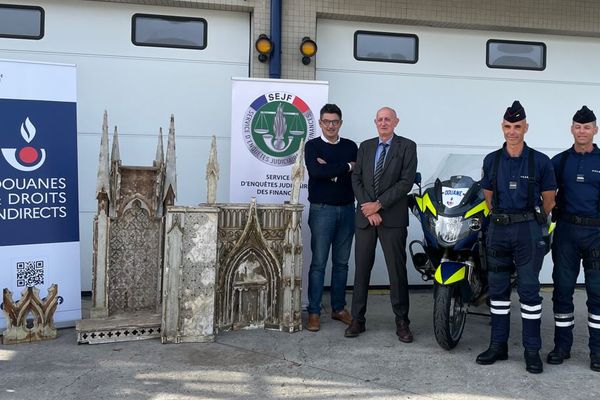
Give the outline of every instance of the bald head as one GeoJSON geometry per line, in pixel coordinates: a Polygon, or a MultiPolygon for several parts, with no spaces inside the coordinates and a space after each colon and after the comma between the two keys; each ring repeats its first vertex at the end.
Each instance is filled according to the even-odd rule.
{"type": "Polygon", "coordinates": [[[395,117],[393,118],[397,118],[397,116],[396,112],[393,108],[389,107],[382,107],[377,111],[376,116],[377,117],[380,113],[381,112],[386,111],[384,112],[390,113],[395,117]]]}
{"type": "Polygon", "coordinates": [[[395,111],[395,110],[390,107],[383,107],[377,111],[376,116],[374,121],[378,132],[378,134],[381,140],[386,141],[392,136],[393,136],[395,127],[399,124],[399,120],[395,111]]]}

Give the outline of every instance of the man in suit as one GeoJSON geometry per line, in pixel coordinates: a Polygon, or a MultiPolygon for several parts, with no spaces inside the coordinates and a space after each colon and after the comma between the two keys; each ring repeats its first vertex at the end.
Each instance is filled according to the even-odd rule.
{"type": "Polygon", "coordinates": [[[379,239],[384,254],[390,282],[390,296],[397,326],[396,333],[402,342],[412,342],[413,336],[409,328],[409,300],[406,264],[406,246],[408,219],[408,210],[407,195],[413,186],[417,165],[416,145],[413,141],[395,134],[394,130],[400,121],[392,108],[384,107],[377,112],[374,122],[379,136],[362,142],[358,151],[356,164],[352,176],[352,185],[358,204],[355,216],[355,277],[351,311],[352,315],[352,322],[345,332],[345,337],[355,337],[365,331],[365,317],[369,284],[375,256],[376,244],[379,239]]]}

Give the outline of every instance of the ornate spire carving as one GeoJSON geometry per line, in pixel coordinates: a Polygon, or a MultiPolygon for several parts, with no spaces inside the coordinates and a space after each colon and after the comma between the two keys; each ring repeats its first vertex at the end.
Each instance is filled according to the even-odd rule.
{"type": "Polygon", "coordinates": [[[110,165],[109,167],[108,138],[108,119],[107,112],[105,109],[103,117],[102,133],[99,157],[99,163],[97,177],[96,198],[99,200],[105,196],[110,199],[109,177],[110,165]]]}
{"type": "Polygon", "coordinates": [[[120,162],[119,142],[118,139],[118,130],[116,125],[114,129],[112,148],[111,155],[111,162],[120,162]]]}
{"type": "Polygon", "coordinates": [[[159,133],[157,146],[155,158],[154,162],[154,166],[159,166],[163,164],[164,164],[164,160],[163,141],[163,135],[162,128],[163,127],[159,128],[159,133]]]}
{"type": "Polygon", "coordinates": [[[304,139],[302,139],[296,156],[296,160],[292,168],[291,177],[292,183],[292,187],[290,199],[290,204],[299,204],[299,200],[300,190],[302,184],[304,180],[304,139]]]}
{"type": "Polygon", "coordinates": [[[175,201],[177,189],[176,178],[176,165],[175,142],[175,138],[174,115],[171,113],[170,122],[168,140],[165,165],[166,163],[165,178],[163,196],[163,203],[166,205],[173,205],[175,201]]]}
{"type": "Polygon", "coordinates": [[[219,176],[219,165],[217,156],[216,137],[214,134],[212,137],[209,159],[206,169],[207,193],[207,204],[212,205],[216,203],[217,185],[218,180],[219,176]]]}

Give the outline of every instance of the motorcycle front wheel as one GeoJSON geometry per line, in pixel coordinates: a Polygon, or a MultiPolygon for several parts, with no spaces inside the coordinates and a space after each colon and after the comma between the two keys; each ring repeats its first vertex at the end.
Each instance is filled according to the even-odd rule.
{"type": "Polygon", "coordinates": [[[434,331],[437,343],[443,348],[449,350],[455,347],[458,343],[462,335],[466,319],[467,309],[459,285],[451,285],[447,286],[436,284],[434,291],[434,331]]]}

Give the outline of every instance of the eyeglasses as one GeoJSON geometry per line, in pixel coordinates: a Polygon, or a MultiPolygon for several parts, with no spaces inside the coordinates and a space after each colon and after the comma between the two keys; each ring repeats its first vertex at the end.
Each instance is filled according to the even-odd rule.
{"type": "Polygon", "coordinates": [[[337,127],[341,122],[341,120],[320,120],[321,124],[325,125],[326,126],[330,126],[337,127]]]}

